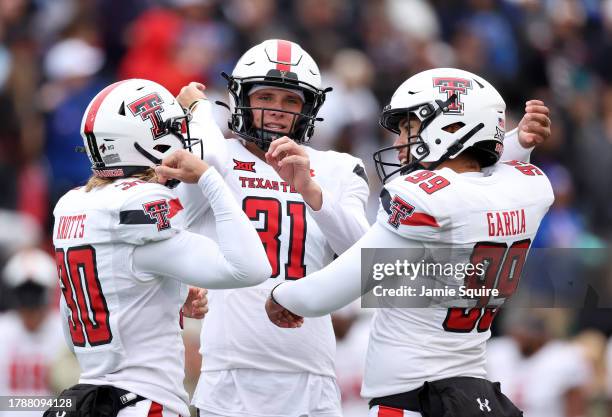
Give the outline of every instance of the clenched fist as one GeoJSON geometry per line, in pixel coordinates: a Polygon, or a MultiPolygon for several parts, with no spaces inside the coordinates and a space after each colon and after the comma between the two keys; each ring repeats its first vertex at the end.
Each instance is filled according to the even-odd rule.
{"type": "Polygon", "coordinates": [[[284,328],[296,328],[301,327],[304,321],[303,317],[296,315],[292,313],[281,305],[274,301],[271,296],[267,300],[265,306],[266,311],[269,318],[272,323],[279,327],[284,328]]]}
{"type": "Polygon", "coordinates": [[[197,319],[203,319],[208,311],[207,289],[198,288],[194,287],[190,287],[188,296],[183,306],[183,313],[185,317],[197,319]]]}
{"type": "Polygon", "coordinates": [[[177,98],[178,103],[185,109],[189,109],[192,104],[198,100],[202,99],[206,99],[204,92],[206,88],[203,84],[196,82],[192,82],[188,85],[183,87],[182,88],[177,98]]]}
{"type": "Polygon", "coordinates": [[[197,183],[200,178],[208,168],[208,164],[193,154],[185,150],[178,150],[162,160],[162,165],[155,167],[155,171],[158,177],[158,182],[164,184],[170,179],[175,179],[187,183],[197,183]]]}
{"type": "Polygon", "coordinates": [[[518,130],[518,139],[520,144],[525,148],[529,148],[540,144],[547,140],[551,135],[551,121],[549,117],[549,110],[542,100],[531,100],[526,102],[525,114],[519,123],[518,130]]]}

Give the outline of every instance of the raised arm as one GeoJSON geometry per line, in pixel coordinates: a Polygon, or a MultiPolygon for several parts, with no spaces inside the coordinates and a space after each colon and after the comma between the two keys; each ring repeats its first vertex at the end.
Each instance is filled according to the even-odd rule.
{"type": "Polygon", "coordinates": [[[215,120],[212,113],[212,105],[205,95],[205,85],[198,83],[192,81],[189,85],[182,88],[177,100],[181,106],[191,112],[192,118],[189,124],[190,132],[191,137],[202,139],[204,159],[208,164],[214,167],[223,177],[228,169],[228,157],[227,142],[215,120]]]}
{"type": "Polygon", "coordinates": [[[550,137],[551,133],[551,121],[549,117],[549,110],[542,100],[531,100],[526,102],[525,110],[525,114],[519,123],[518,127],[506,133],[504,141],[504,151],[500,161],[515,160],[529,162],[531,152],[538,145],[542,143],[550,137]]]}
{"type": "MultiPolygon", "coordinates": [[[[201,139],[202,142],[194,147],[193,152],[197,155],[203,154],[204,160],[213,167],[224,177],[229,163],[227,143],[221,130],[217,125],[213,117],[211,104],[206,98],[204,84],[193,82],[182,88],[177,100],[182,107],[191,112],[192,118],[189,124],[190,135],[194,138],[201,139]]],[[[203,196],[198,186],[194,184],[181,183],[175,190],[184,205],[185,213],[185,222],[188,229],[192,228],[209,208],[208,202],[203,196]]]]}
{"type": "Polygon", "coordinates": [[[205,163],[188,152],[178,151],[163,161],[165,166],[155,168],[161,181],[170,178],[175,178],[185,182],[192,183],[196,181],[204,197],[209,203],[215,218],[218,239],[216,243],[209,238],[186,231],[182,231],[167,239],[137,247],[134,252],[134,269],[138,272],[167,276],[198,287],[217,288],[232,288],[256,285],[270,277],[271,269],[266,254],[256,231],[246,216],[239,207],[230,191],[214,168],[208,168],[205,163]],[[245,248],[250,252],[245,257],[245,248]]]}

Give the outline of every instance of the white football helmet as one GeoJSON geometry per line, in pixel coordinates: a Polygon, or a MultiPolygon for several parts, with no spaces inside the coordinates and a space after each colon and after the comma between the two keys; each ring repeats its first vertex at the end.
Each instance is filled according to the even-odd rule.
{"type": "Polygon", "coordinates": [[[27,248],[20,251],[11,256],[2,272],[4,282],[10,291],[10,299],[6,299],[16,308],[38,308],[49,304],[51,300],[52,290],[57,286],[58,278],[58,273],[55,260],[48,253],[36,248],[27,248]]]}
{"type": "Polygon", "coordinates": [[[163,158],[178,149],[189,149],[199,142],[191,138],[189,132],[190,114],[185,112],[169,91],[158,83],[141,79],[130,79],[111,84],[97,94],[87,107],[82,120],[81,133],[87,154],[91,162],[94,175],[102,177],[117,178],[130,176],[160,164],[163,158]]]}
{"type": "Polygon", "coordinates": [[[430,162],[428,169],[432,170],[447,159],[451,159],[468,150],[478,160],[482,167],[490,166],[498,161],[503,151],[503,142],[505,131],[505,101],[492,85],[482,78],[469,72],[452,68],[439,68],[421,72],[409,78],[396,90],[389,105],[384,108],[380,118],[380,125],[396,134],[400,134],[399,123],[410,115],[416,116],[421,122],[419,132],[409,132],[408,144],[384,148],[374,153],[374,159],[379,177],[383,183],[396,173],[405,174],[421,168],[421,162],[430,162]],[[407,146],[411,155],[407,164],[383,162],[385,152],[397,152],[407,146]],[[461,127],[453,132],[448,127],[458,123],[461,127]],[[387,172],[384,167],[392,167],[392,172],[387,172]]]}
{"type": "Polygon", "coordinates": [[[264,41],[248,50],[239,60],[231,76],[222,73],[228,82],[231,117],[228,124],[230,129],[235,133],[246,140],[256,143],[260,148],[267,150],[271,141],[278,137],[280,133],[254,128],[253,123],[253,109],[262,109],[261,115],[267,110],[283,111],[282,110],[250,107],[249,92],[253,86],[260,85],[298,90],[304,94],[304,105],[301,113],[282,111],[289,114],[293,117],[293,124],[290,136],[298,143],[307,143],[313,134],[315,122],[322,120],[315,118],[325,99],[326,94],[331,88],[321,89],[321,78],[317,64],[298,44],[289,41],[272,39],[264,41]]]}

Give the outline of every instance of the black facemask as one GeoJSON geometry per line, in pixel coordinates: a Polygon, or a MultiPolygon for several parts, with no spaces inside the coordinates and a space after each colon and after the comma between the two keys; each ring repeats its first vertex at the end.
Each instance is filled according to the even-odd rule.
{"type": "MultiPolygon", "coordinates": [[[[385,147],[373,153],[373,157],[377,174],[380,180],[384,184],[392,177],[397,174],[406,175],[418,169],[424,169],[422,162],[430,153],[429,147],[420,134],[457,99],[454,93],[447,101],[436,100],[435,104],[424,104],[415,108],[397,109],[391,110],[388,105],[381,115],[379,123],[385,128],[396,134],[400,134],[399,123],[409,117],[411,113],[416,113],[420,116],[421,124],[418,131],[413,135],[409,134],[407,144],[385,147]],[[404,164],[397,162],[386,162],[385,159],[396,158],[390,153],[398,153],[406,149],[409,156],[408,163],[404,164]],[[412,146],[416,146],[415,151],[419,156],[415,158],[411,151],[412,146]]],[[[432,170],[436,168],[443,162],[461,150],[464,143],[483,127],[481,123],[448,148],[447,152],[438,160],[429,164],[427,169],[432,170]]]]}
{"type": "MultiPolygon", "coordinates": [[[[271,142],[282,136],[288,136],[298,143],[303,144],[309,141],[314,131],[315,122],[324,120],[316,116],[325,99],[326,94],[331,88],[322,90],[303,82],[297,81],[297,75],[288,72],[284,76],[276,72],[268,74],[264,77],[259,76],[238,78],[222,73],[228,82],[228,90],[234,101],[235,107],[228,124],[229,129],[242,138],[257,145],[260,149],[267,151],[271,142]],[[301,113],[268,108],[255,107],[251,106],[248,92],[256,85],[293,89],[298,89],[304,93],[304,103],[301,113]],[[288,133],[281,133],[254,127],[253,123],[254,111],[260,111],[262,119],[265,111],[285,112],[291,122],[291,127],[288,133]]],[[[230,109],[226,104],[220,102],[216,103],[230,109]]]]}

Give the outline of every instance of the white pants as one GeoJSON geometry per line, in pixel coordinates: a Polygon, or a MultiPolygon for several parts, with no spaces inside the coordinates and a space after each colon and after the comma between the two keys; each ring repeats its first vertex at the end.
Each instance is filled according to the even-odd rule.
{"type": "Polygon", "coordinates": [[[335,378],[307,373],[290,373],[270,372],[252,369],[233,369],[224,371],[202,372],[192,403],[200,410],[200,417],[269,417],[341,417],[340,391],[335,378]]]}
{"type": "Polygon", "coordinates": [[[181,417],[177,413],[167,410],[165,410],[163,406],[150,400],[145,399],[123,409],[118,413],[117,417],[181,417]]]}
{"type": "Polygon", "coordinates": [[[369,417],[422,417],[421,413],[406,410],[402,410],[389,407],[381,407],[377,405],[371,408],[369,413],[369,417]]]}

